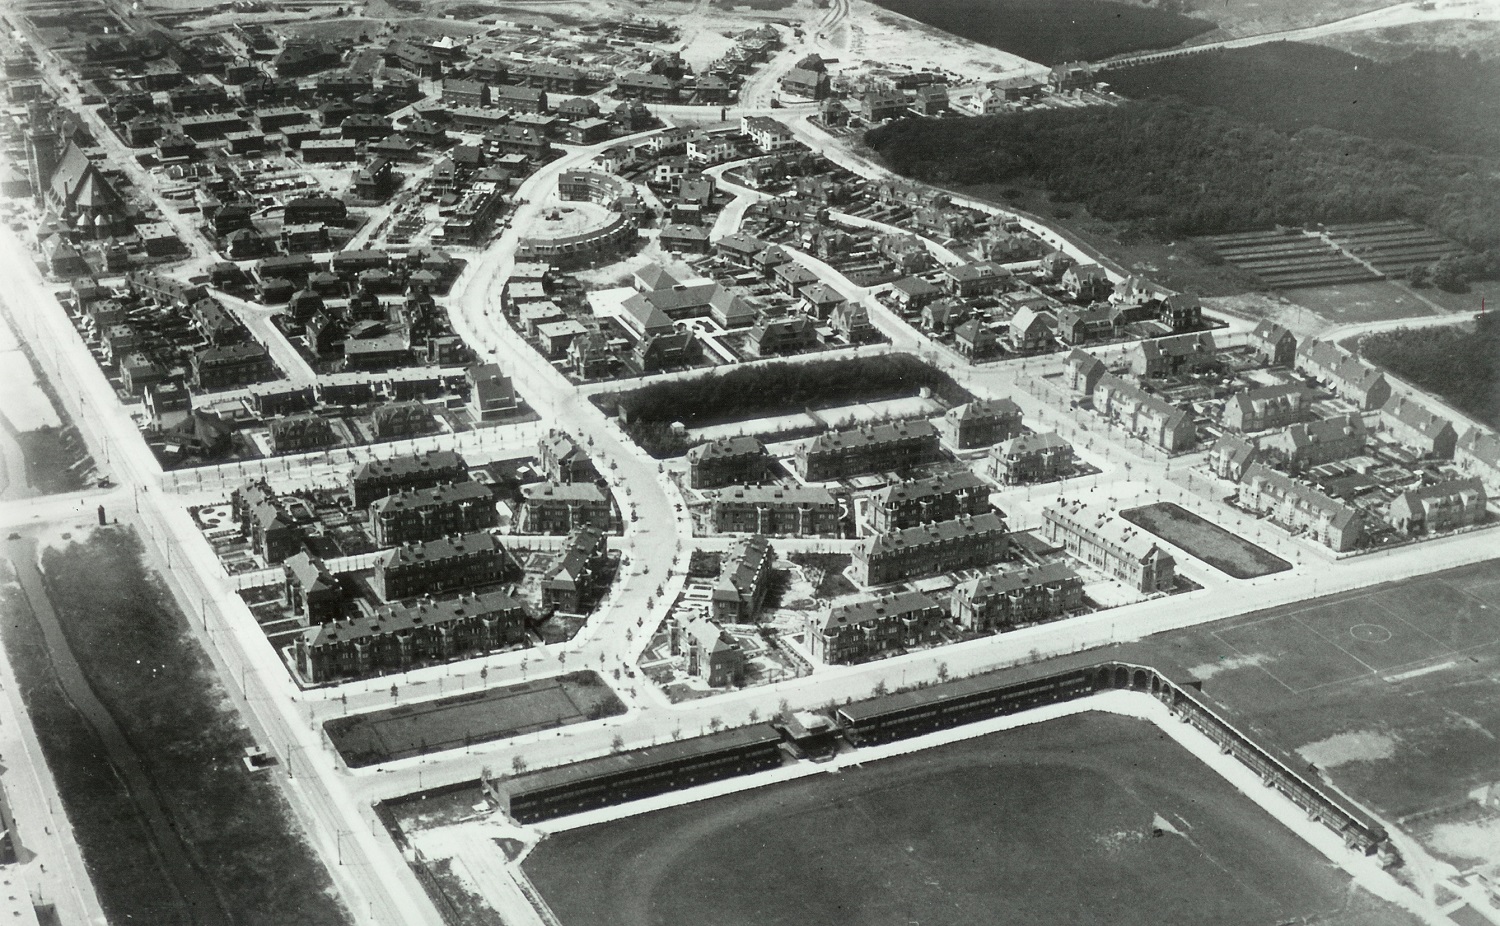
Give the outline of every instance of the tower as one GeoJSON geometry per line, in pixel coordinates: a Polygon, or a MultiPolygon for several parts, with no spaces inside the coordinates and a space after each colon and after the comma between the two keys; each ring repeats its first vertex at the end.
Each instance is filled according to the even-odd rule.
{"type": "Polygon", "coordinates": [[[30,113],[29,125],[26,137],[26,147],[29,173],[36,206],[41,207],[45,205],[47,187],[59,161],[59,138],[51,122],[50,113],[44,106],[32,105],[30,113]]]}

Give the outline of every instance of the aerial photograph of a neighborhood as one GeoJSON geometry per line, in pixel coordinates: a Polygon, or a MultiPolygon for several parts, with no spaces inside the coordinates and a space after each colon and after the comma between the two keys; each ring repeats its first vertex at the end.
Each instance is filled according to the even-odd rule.
{"type": "Polygon", "coordinates": [[[1500,239],[1500,0],[0,0],[0,926],[1500,926],[1500,503],[1500,239]]]}

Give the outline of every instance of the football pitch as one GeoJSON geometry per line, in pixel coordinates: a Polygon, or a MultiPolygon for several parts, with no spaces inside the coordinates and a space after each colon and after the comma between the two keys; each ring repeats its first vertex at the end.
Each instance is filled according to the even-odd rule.
{"type": "Polygon", "coordinates": [[[807,778],[555,835],[541,843],[525,863],[525,869],[565,926],[774,926],[1024,923],[1034,926],[1278,923],[1309,918],[1335,926],[1407,924],[1408,916],[1350,885],[1347,877],[1153,726],[1143,721],[1102,714],[1083,714],[807,778]]]}
{"type": "Polygon", "coordinates": [[[1201,627],[1165,634],[1113,651],[1120,656],[1178,670],[1203,682],[1203,691],[1243,727],[1284,752],[1315,764],[1332,782],[1391,822],[1465,805],[1473,807],[1471,792],[1500,780],[1500,561],[1491,561],[1412,579],[1272,609],[1201,627]]]}

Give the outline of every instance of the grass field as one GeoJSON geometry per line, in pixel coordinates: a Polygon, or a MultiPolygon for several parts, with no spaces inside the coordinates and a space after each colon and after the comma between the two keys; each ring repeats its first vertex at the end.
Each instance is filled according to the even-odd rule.
{"type": "Polygon", "coordinates": [[[1234,578],[1247,579],[1289,570],[1291,564],[1266,550],[1173,503],[1159,503],[1123,511],[1120,516],[1175,545],[1234,578]]]}
{"type": "Polygon", "coordinates": [[[1049,65],[1076,60],[1097,60],[1117,54],[1141,50],[1169,48],[1214,28],[1213,23],[1163,10],[1106,0],[875,0],[879,6],[949,33],[1014,54],[1028,60],[1049,65]]]}
{"type": "Polygon", "coordinates": [[[1403,318],[1431,316],[1439,314],[1410,291],[1394,283],[1382,281],[1281,290],[1280,295],[1335,324],[1354,324],[1403,318]]]}
{"type": "Polygon", "coordinates": [[[1030,926],[1282,923],[1308,916],[1338,926],[1408,923],[1407,917],[1357,890],[1307,846],[1155,728],[1141,721],[1105,715],[1081,715],[810,778],[554,835],[530,854],[525,869],[565,926],[698,926],[778,926],[1024,923],[1030,926]],[[1153,836],[1157,816],[1170,827],[1153,836]]]}
{"type": "Polygon", "coordinates": [[[1204,691],[1253,732],[1284,751],[1314,761],[1339,787],[1390,819],[1463,804],[1472,790],[1500,778],[1500,560],[1417,579],[1296,604],[1161,636],[1117,650],[1120,657],[1178,666],[1204,683],[1204,691]]]}
{"type": "Polygon", "coordinates": [[[325,732],[348,766],[357,767],[549,729],[623,713],[625,706],[597,673],[590,670],[493,689],[472,692],[438,700],[339,718],[325,723],[325,732]]]}

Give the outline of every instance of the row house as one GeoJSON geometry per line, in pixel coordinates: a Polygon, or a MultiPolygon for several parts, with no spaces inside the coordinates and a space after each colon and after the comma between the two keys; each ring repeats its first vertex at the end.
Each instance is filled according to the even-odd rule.
{"type": "Polygon", "coordinates": [[[1056,321],[1056,336],[1062,343],[1071,346],[1114,337],[1116,330],[1115,314],[1113,307],[1106,303],[1091,305],[1087,307],[1067,307],[1058,311],[1056,321]]]}
{"type": "Polygon", "coordinates": [[[897,653],[915,646],[936,641],[946,614],[941,604],[924,593],[909,591],[868,601],[832,606],[827,613],[808,617],[806,637],[808,651],[819,662],[830,665],[849,664],[891,653],[897,653]]]}
{"type": "Polygon", "coordinates": [[[286,455],[321,450],[338,445],[341,441],[330,420],[313,413],[276,418],[270,422],[268,439],[271,455],[286,455]]]}
{"type": "Polygon", "coordinates": [[[388,547],[410,542],[428,541],[451,534],[468,534],[497,527],[498,515],[491,489],[477,482],[468,481],[455,484],[444,484],[429,488],[405,488],[396,494],[377,499],[369,508],[369,529],[377,547],[388,547]]]}
{"type": "Polygon", "coordinates": [[[327,568],[324,561],[302,550],[283,562],[283,600],[304,627],[337,620],[342,616],[345,598],[344,588],[338,579],[327,568]]]}
{"type": "Polygon", "coordinates": [[[711,492],[711,518],[715,533],[751,533],[772,536],[815,537],[837,537],[843,534],[843,516],[837,500],[828,490],[820,487],[795,487],[742,485],[711,492]]]}
{"type": "Polygon", "coordinates": [[[854,552],[852,573],[866,586],[880,585],[993,564],[1008,558],[1010,547],[1005,523],[997,513],[987,513],[932,523],[874,536],[854,552]]]}
{"type": "Polygon", "coordinates": [[[1059,480],[1071,475],[1075,466],[1075,454],[1071,443],[1054,432],[1022,434],[991,449],[992,471],[997,481],[1004,485],[1018,485],[1059,480]]]}
{"type": "Polygon", "coordinates": [[[1175,581],[1175,560],[1150,534],[1104,511],[1095,510],[1078,500],[1049,506],[1043,509],[1043,534],[1046,540],[1102,573],[1140,592],[1148,594],[1170,591],[1175,581]]]}
{"type": "Polygon", "coordinates": [[[1452,459],[1457,443],[1457,432],[1449,420],[1438,415],[1422,404],[1404,396],[1393,396],[1381,407],[1380,421],[1383,428],[1404,445],[1412,448],[1425,457],[1452,459]]]}
{"type": "Polygon", "coordinates": [[[585,526],[605,531],[614,530],[617,526],[612,502],[608,494],[595,483],[587,482],[568,484],[544,482],[522,486],[523,505],[520,522],[524,532],[542,534],[567,534],[585,526]]]}
{"type": "Polygon", "coordinates": [[[1222,423],[1226,430],[1238,432],[1252,432],[1284,427],[1305,421],[1310,415],[1314,397],[1308,388],[1300,384],[1285,384],[1244,390],[1234,394],[1225,405],[1222,423]]]}
{"type": "Polygon", "coordinates": [[[1483,523],[1487,516],[1487,492],[1480,477],[1445,479],[1438,483],[1406,490],[1391,503],[1388,514],[1388,522],[1395,530],[1408,535],[1432,534],[1475,526],[1483,523]]]}
{"type": "Polygon", "coordinates": [[[1241,507],[1268,517],[1292,531],[1306,534],[1337,552],[1352,551],[1364,538],[1367,529],[1365,513],[1327,495],[1315,488],[1298,482],[1257,462],[1247,468],[1240,486],[1238,502],[1241,507]]]}
{"type": "Polygon", "coordinates": [[[1215,341],[1210,331],[1139,341],[1131,355],[1131,372],[1142,379],[1186,375],[1194,375],[1210,371],[1218,365],[1215,341]]]}
{"type": "Polygon", "coordinates": [[[608,550],[606,534],[602,531],[591,527],[582,527],[569,534],[559,555],[542,575],[540,586],[543,611],[548,614],[562,612],[574,614],[581,613],[586,605],[604,584],[608,569],[608,550]]]}
{"type": "Polygon", "coordinates": [[[714,583],[711,594],[711,616],[716,622],[747,623],[757,618],[769,591],[775,554],[770,542],[764,535],[754,535],[736,541],[723,556],[720,572],[714,583]]]}
{"type": "Polygon", "coordinates": [[[1333,391],[1362,410],[1369,411],[1383,407],[1391,396],[1391,388],[1382,372],[1331,342],[1314,341],[1296,348],[1295,365],[1298,370],[1328,384],[1333,391]]]}
{"type": "Polygon", "coordinates": [[[957,449],[969,449],[987,446],[1015,437],[1024,431],[1022,410],[1010,399],[980,399],[952,409],[945,414],[943,424],[951,442],[957,449]]]}
{"type": "Polygon", "coordinates": [[[695,489],[717,488],[730,485],[759,483],[766,478],[770,462],[770,458],[763,443],[754,437],[740,436],[717,439],[692,447],[687,453],[690,486],[695,489]]]}
{"type": "Polygon", "coordinates": [[[864,474],[905,470],[941,459],[941,449],[937,430],[928,420],[887,422],[827,432],[798,447],[794,461],[802,478],[809,482],[826,482],[864,474]]]}
{"type": "Polygon", "coordinates": [[[245,342],[202,348],[194,353],[191,359],[193,384],[199,389],[205,391],[228,389],[276,378],[277,369],[265,347],[257,342],[245,342]]]}
{"type": "Polygon", "coordinates": [[[772,118],[761,116],[741,116],[741,133],[749,137],[756,146],[769,154],[789,148],[797,147],[799,143],[789,127],[780,121],[772,118]]]}
{"type": "Polygon", "coordinates": [[[1361,455],[1365,452],[1368,441],[1368,432],[1362,417],[1356,413],[1330,418],[1294,424],[1281,431],[1261,436],[1256,442],[1257,452],[1269,460],[1276,460],[1281,467],[1293,472],[1305,471],[1313,467],[1361,455]]]}
{"type": "Polygon", "coordinates": [[[967,470],[961,470],[953,473],[916,480],[906,480],[886,487],[873,497],[869,513],[869,523],[874,530],[881,533],[902,530],[927,523],[983,514],[991,510],[989,499],[991,488],[982,478],[967,470]]]}
{"type": "Polygon", "coordinates": [[[1256,442],[1239,435],[1225,433],[1210,448],[1205,462],[1208,470],[1218,477],[1237,483],[1242,479],[1245,472],[1251,464],[1262,460],[1264,456],[1256,442]]]}
{"type": "Polygon", "coordinates": [[[983,633],[1003,632],[1022,626],[1055,619],[1082,609],[1084,602],[1083,579],[1065,563],[1053,562],[1030,568],[987,575],[958,584],[951,594],[948,609],[954,621],[966,630],[983,633]]]}
{"type": "Polygon", "coordinates": [[[1455,446],[1454,461],[1463,472],[1480,478],[1489,491],[1500,491],[1500,434],[1478,427],[1470,427],[1458,440],[1455,446]]]}
{"type": "Polygon", "coordinates": [[[482,531],[414,543],[405,543],[385,554],[376,561],[371,584],[382,601],[390,601],[512,581],[520,576],[520,567],[514,557],[492,533],[482,531]]]}
{"type": "Polygon", "coordinates": [[[390,604],[378,608],[366,616],[322,624],[305,630],[293,646],[297,671],[307,683],[318,684],[401,671],[427,663],[452,660],[469,654],[482,653],[526,643],[527,612],[521,601],[504,594],[469,595],[443,602],[422,601],[411,605],[390,604]]]}
{"type": "Polygon", "coordinates": [[[1118,423],[1130,433],[1157,447],[1173,452],[1190,449],[1196,441],[1196,427],[1192,417],[1188,412],[1169,403],[1158,396],[1151,394],[1112,375],[1105,374],[1093,391],[1093,406],[1096,413],[1118,423]]]}
{"type": "Polygon", "coordinates": [[[1288,329],[1271,321],[1263,320],[1257,324],[1250,337],[1251,347],[1262,362],[1269,366],[1278,366],[1289,367],[1295,363],[1298,340],[1288,329]]]}

